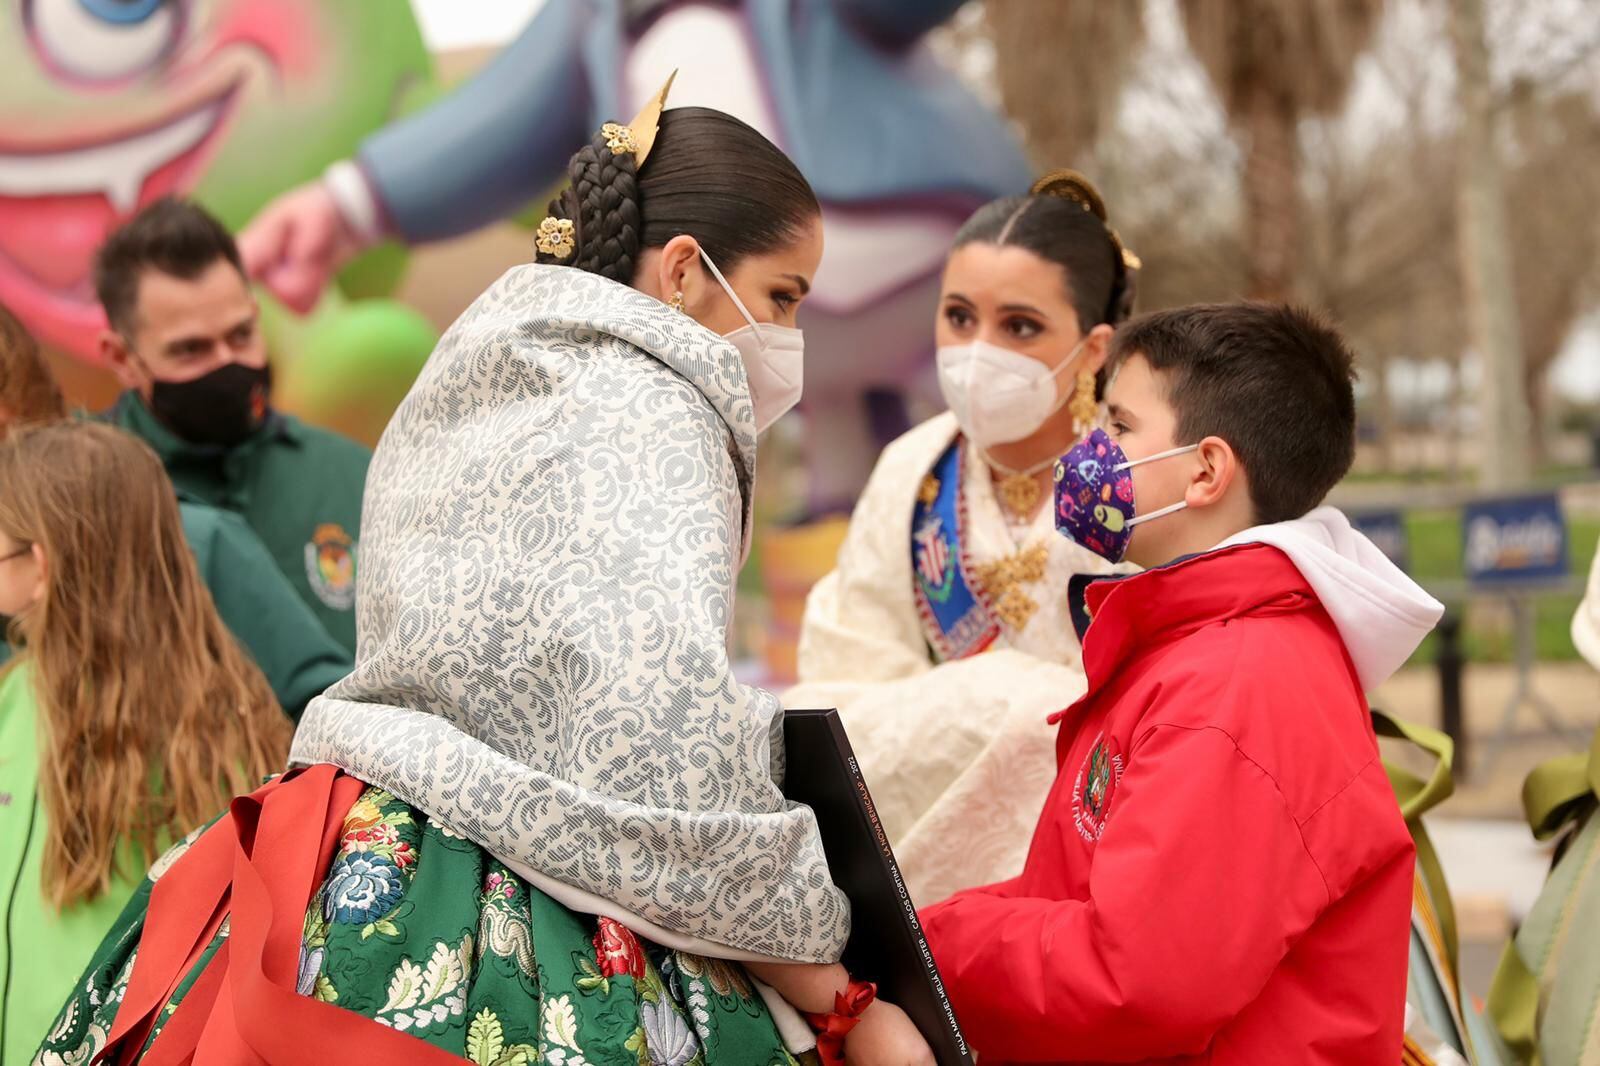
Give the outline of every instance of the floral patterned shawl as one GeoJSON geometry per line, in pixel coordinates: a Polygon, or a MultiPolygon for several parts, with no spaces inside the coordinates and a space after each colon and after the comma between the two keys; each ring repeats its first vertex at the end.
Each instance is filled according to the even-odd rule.
{"type": "Polygon", "coordinates": [[[563,266],[520,266],[503,275],[447,332],[385,433],[373,459],[366,492],[358,569],[358,653],[355,671],[307,709],[291,752],[294,765],[329,762],[395,794],[537,880],[570,906],[616,917],[646,933],[679,934],[732,956],[834,961],[849,931],[848,903],[831,881],[812,814],[781,796],[781,711],[776,697],[735,681],[726,650],[736,570],[748,537],[755,448],[753,413],[741,360],[733,347],[686,316],[628,287],[563,266]]]}

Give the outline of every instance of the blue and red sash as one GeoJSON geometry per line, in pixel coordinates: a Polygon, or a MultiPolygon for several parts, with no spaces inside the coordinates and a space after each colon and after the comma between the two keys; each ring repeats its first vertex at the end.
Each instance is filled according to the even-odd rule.
{"type": "Polygon", "coordinates": [[[926,639],[939,662],[969,657],[987,649],[1000,633],[1000,626],[985,602],[976,583],[968,579],[968,559],[963,547],[967,508],[963,490],[964,450],[960,438],[938,459],[916,498],[911,526],[911,545],[914,595],[926,639]]]}

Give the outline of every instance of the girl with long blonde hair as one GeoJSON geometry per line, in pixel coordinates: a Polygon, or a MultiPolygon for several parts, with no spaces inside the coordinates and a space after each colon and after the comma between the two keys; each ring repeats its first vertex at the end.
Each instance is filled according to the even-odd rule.
{"type": "Polygon", "coordinates": [[[0,445],[0,612],[9,617],[8,636],[20,651],[0,677],[0,901],[5,910],[0,959],[5,1061],[26,1061],[102,937],[163,847],[221,813],[230,798],[284,765],[291,729],[263,676],[220,621],[184,536],[175,495],[154,452],[132,436],[106,425],[59,422],[14,430],[0,445]]]}

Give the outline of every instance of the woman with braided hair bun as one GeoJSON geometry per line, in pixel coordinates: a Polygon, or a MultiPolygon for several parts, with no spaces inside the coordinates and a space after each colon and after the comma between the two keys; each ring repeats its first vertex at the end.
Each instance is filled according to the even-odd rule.
{"type": "Polygon", "coordinates": [[[781,710],[775,697],[736,680],[725,649],[736,573],[749,544],[756,436],[799,396],[802,347],[792,322],[822,255],[818,203],[792,163],[750,127],[709,109],[660,110],[665,91],[632,125],[609,124],[570,162],[570,184],[537,230],[538,263],[511,268],[448,329],[375,451],[364,506],[355,670],[307,708],[289,756],[290,768],[156,864],[61,1013],[36,1062],[369,1061],[511,1063],[789,1063],[796,1055],[855,1064],[928,1064],[932,1053],[908,1018],[837,964],[849,929],[849,904],[831,880],[814,816],[781,794],[781,710]]]}

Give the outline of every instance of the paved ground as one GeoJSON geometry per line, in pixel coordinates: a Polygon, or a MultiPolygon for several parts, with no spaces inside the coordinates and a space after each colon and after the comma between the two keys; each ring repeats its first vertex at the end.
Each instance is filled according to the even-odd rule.
{"type": "MultiPolygon", "coordinates": [[[[1542,664],[1536,667],[1531,685],[1560,720],[1571,725],[1572,734],[1566,737],[1549,732],[1538,714],[1527,705],[1518,710],[1513,721],[1517,737],[1491,751],[1488,740],[1497,730],[1515,686],[1515,669],[1510,665],[1469,665],[1462,681],[1468,734],[1468,773],[1464,779],[1459,778],[1456,793],[1441,809],[1442,816],[1521,819],[1520,788],[1526,773],[1539,762],[1585,745],[1600,719],[1600,674],[1583,662],[1542,664]]],[[[1439,724],[1438,680],[1431,668],[1416,668],[1403,671],[1372,694],[1372,703],[1399,717],[1435,726],[1439,724]]]]}

